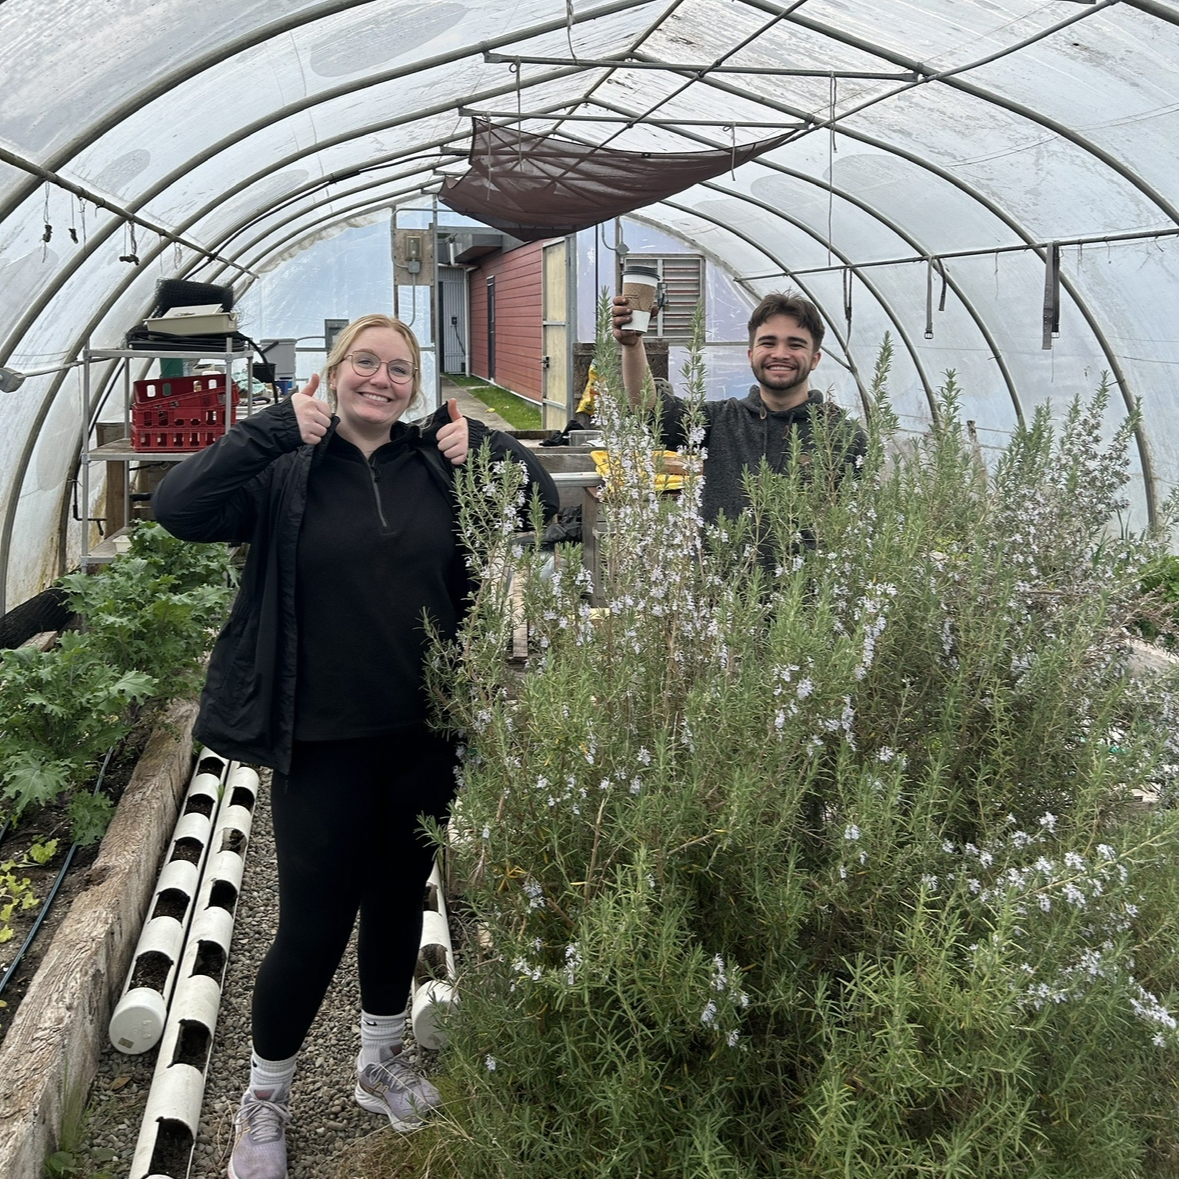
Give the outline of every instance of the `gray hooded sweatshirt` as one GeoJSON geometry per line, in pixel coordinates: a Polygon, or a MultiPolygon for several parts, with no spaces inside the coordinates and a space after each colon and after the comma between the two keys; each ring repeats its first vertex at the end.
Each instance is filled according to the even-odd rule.
{"type": "MultiPolygon", "coordinates": [[[[763,457],[772,471],[783,474],[790,459],[793,433],[797,432],[803,453],[814,451],[814,423],[819,414],[827,414],[828,426],[844,450],[843,462],[854,472],[867,448],[867,437],[857,422],[832,403],[825,402],[817,391],[811,390],[807,401],[787,411],[770,411],[762,400],[756,384],[745,398],[703,402],[701,407],[704,427],[703,445],[707,448],[701,509],[705,520],[713,523],[722,511],[731,520],[749,505],[742,480],[746,469],[756,471],[763,457]]],[[[678,449],[687,444],[687,401],[673,396],[665,382],[658,382],[662,404],[661,443],[669,449],[678,449]]]]}

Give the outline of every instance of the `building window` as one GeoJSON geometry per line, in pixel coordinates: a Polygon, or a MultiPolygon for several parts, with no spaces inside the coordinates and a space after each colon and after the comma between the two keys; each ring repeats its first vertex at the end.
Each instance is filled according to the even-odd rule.
{"type": "Polygon", "coordinates": [[[627,263],[651,267],[657,270],[666,288],[665,306],[652,324],[650,335],[671,339],[686,340],[690,338],[697,303],[702,299],[704,259],[698,255],[650,255],[630,252],[627,256],[627,263]]]}

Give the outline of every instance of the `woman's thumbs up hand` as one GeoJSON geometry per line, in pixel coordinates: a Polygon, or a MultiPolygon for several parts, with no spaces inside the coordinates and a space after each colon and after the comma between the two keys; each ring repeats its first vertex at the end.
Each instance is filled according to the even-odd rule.
{"type": "Polygon", "coordinates": [[[438,448],[453,465],[462,465],[466,460],[469,448],[469,433],[467,421],[458,411],[456,398],[450,398],[446,404],[450,421],[438,431],[438,448]]]}
{"type": "Polygon", "coordinates": [[[314,373],[305,387],[291,397],[303,442],[310,445],[316,445],[326,435],[331,423],[331,413],[329,407],[315,396],[319,383],[319,375],[314,373]]]}

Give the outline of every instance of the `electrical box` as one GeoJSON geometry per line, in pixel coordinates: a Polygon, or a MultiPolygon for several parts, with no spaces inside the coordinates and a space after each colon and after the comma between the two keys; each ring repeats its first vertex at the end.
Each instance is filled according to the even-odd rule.
{"type": "Polygon", "coordinates": [[[265,362],[273,367],[275,380],[285,380],[294,381],[296,377],[296,338],[281,338],[279,339],[265,339],[261,341],[261,348],[265,362]]]}
{"type": "Polygon", "coordinates": [[[393,234],[394,283],[398,286],[433,286],[435,269],[435,237],[433,229],[412,229],[397,227],[393,234]]]}
{"type": "Polygon", "coordinates": [[[325,356],[331,352],[337,336],[350,321],[346,318],[324,319],[324,334],[325,356]]]}

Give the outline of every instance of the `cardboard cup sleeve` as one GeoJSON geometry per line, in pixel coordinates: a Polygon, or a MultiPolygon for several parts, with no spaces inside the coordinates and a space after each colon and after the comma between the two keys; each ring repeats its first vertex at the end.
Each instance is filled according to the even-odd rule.
{"type": "Polygon", "coordinates": [[[658,279],[653,275],[627,273],[623,277],[623,295],[627,300],[632,312],[631,319],[625,326],[628,331],[645,332],[649,330],[651,316],[656,306],[658,290],[658,279]]]}

